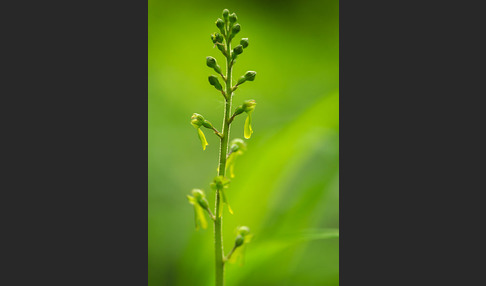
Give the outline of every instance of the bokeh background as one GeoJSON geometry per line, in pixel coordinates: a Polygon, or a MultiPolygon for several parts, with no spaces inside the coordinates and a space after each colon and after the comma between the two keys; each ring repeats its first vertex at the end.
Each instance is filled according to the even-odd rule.
{"type": "MultiPolygon", "coordinates": [[[[221,131],[224,98],[208,83],[207,76],[215,73],[205,65],[205,56],[213,55],[224,70],[224,58],[211,42],[209,34],[218,31],[214,23],[224,8],[236,13],[242,28],[235,40],[248,36],[250,45],[237,60],[233,77],[238,78],[248,70],[254,70],[258,73],[254,82],[246,82],[235,93],[233,107],[248,99],[254,99],[258,102],[253,115],[253,136],[247,141],[248,151],[236,161],[235,176],[227,193],[235,215],[224,212],[224,246],[226,254],[234,244],[235,228],[240,225],[248,225],[254,235],[253,240],[247,247],[244,265],[230,264],[226,265],[226,285],[273,286],[339,285],[339,172],[339,89],[339,5],[337,0],[251,1],[187,1],[148,0],[148,285],[214,286],[213,227],[195,232],[193,210],[186,197],[194,187],[204,189],[212,206],[214,195],[208,184],[217,173],[219,139],[208,130],[204,130],[209,143],[206,150],[202,150],[196,131],[189,123],[193,112],[201,113],[221,131]]],[[[243,138],[244,115],[240,115],[232,125],[231,138],[243,138]]]]}

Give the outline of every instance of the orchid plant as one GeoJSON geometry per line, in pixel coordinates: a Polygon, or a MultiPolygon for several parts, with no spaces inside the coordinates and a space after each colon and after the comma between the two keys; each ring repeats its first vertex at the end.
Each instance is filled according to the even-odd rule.
{"type": "Polygon", "coordinates": [[[226,59],[226,73],[225,75],[214,57],[209,56],[205,59],[207,66],[213,69],[217,75],[210,75],[208,79],[210,84],[223,95],[225,102],[222,131],[220,132],[207,120],[200,114],[194,113],[191,118],[191,123],[197,130],[198,136],[204,151],[208,144],[202,128],[211,129],[220,141],[219,163],[216,176],[210,186],[215,192],[215,208],[212,212],[204,191],[199,189],[192,189],[192,195],[187,196],[190,204],[194,205],[196,229],[207,228],[206,214],[214,223],[214,233],[216,286],[224,286],[224,279],[225,263],[234,260],[235,252],[241,250],[251,239],[250,229],[244,225],[237,228],[234,246],[228,254],[224,256],[222,229],[223,205],[227,206],[229,213],[234,214],[228,202],[227,190],[230,184],[230,178],[234,178],[234,164],[237,157],[243,155],[247,147],[243,139],[236,138],[229,142],[229,137],[231,124],[238,115],[245,113],[247,114],[244,126],[244,139],[249,139],[253,133],[251,116],[256,104],[255,100],[247,100],[237,107],[231,115],[232,98],[236,89],[245,82],[254,80],[256,75],[255,71],[249,71],[239,78],[233,86],[232,69],[237,59],[249,45],[248,38],[242,38],[237,46],[232,49],[231,42],[240,31],[241,27],[237,22],[237,17],[235,13],[230,14],[229,9],[223,9],[222,18],[215,21],[220,32],[211,33],[211,39],[215,47],[219,49],[226,59]],[[222,79],[225,85],[224,89],[219,81],[218,76],[222,79]]]}

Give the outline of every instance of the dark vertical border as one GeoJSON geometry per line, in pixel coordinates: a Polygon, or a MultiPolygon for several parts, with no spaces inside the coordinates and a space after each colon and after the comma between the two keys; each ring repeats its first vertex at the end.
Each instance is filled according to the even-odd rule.
{"type": "Polygon", "coordinates": [[[484,92],[484,52],[482,16],[483,10],[469,2],[459,4],[433,1],[408,2],[404,1],[354,1],[340,0],[340,286],[365,284],[380,285],[472,285],[484,280],[477,261],[485,236],[481,234],[484,216],[477,214],[484,209],[482,195],[484,177],[478,174],[482,168],[482,157],[478,156],[484,148],[484,131],[484,106],[483,102],[484,92]]]}
{"type": "Polygon", "coordinates": [[[46,284],[51,285],[147,285],[147,1],[121,1],[45,2],[20,2],[17,7],[2,7],[2,14],[11,17],[2,36],[5,52],[3,69],[8,71],[2,82],[2,115],[5,126],[2,130],[2,142],[4,146],[2,185],[2,216],[9,222],[2,225],[4,244],[12,253],[1,252],[8,265],[3,272],[4,285],[46,284]]]}
{"type": "Polygon", "coordinates": [[[407,87],[408,77],[406,70],[411,60],[407,45],[412,45],[406,34],[410,26],[402,13],[407,8],[398,3],[371,1],[362,2],[341,0],[340,5],[340,285],[344,286],[370,283],[374,285],[397,285],[408,280],[411,286],[418,277],[407,273],[410,267],[405,261],[410,258],[410,235],[417,230],[407,222],[411,210],[407,206],[411,189],[410,172],[404,168],[412,158],[407,149],[414,141],[415,136],[410,133],[409,124],[413,124],[407,111],[411,101],[406,101],[411,95],[407,87]]]}

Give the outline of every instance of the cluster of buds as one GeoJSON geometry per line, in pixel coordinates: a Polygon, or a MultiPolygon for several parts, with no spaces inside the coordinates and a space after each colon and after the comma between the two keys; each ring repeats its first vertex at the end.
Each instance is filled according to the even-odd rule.
{"type": "Polygon", "coordinates": [[[236,23],[238,19],[235,13],[229,14],[229,10],[225,9],[223,12],[223,19],[218,18],[215,23],[220,32],[216,32],[211,35],[211,40],[225,56],[230,56],[233,61],[237,58],[237,56],[243,53],[243,49],[247,48],[249,44],[248,38],[243,38],[240,40],[240,44],[235,47],[231,52],[226,50],[225,46],[223,42],[225,38],[227,43],[232,41],[232,40],[241,30],[241,24],[236,23]]]}

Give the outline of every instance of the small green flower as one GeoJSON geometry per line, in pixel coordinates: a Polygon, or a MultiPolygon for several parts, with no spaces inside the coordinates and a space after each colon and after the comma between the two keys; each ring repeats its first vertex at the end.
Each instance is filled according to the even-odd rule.
{"type": "Polygon", "coordinates": [[[206,127],[211,124],[210,123],[204,119],[205,118],[201,115],[196,113],[194,113],[191,118],[191,123],[197,130],[199,139],[200,139],[202,146],[203,150],[205,150],[208,143],[206,139],[204,134],[201,129],[201,125],[206,127]]]}
{"type": "Polygon", "coordinates": [[[251,121],[252,121],[251,115],[255,107],[256,103],[256,101],[254,100],[248,100],[244,102],[243,107],[244,112],[246,112],[248,116],[247,117],[245,121],[244,130],[244,136],[247,140],[248,139],[252,136],[251,135],[253,132],[251,125],[251,121]]]}
{"type": "Polygon", "coordinates": [[[231,141],[230,146],[230,153],[227,159],[226,164],[226,170],[228,170],[229,168],[230,178],[234,178],[235,177],[234,172],[234,165],[237,157],[243,155],[244,151],[246,151],[246,144],[242,139],[236,138],[231,141]]]}
{"type": "MultiPolygon", "coordinates": [[[[232,214],[234,214],[232,209],[226,196],[226,191],[225,191],[229,186],[230,181],[226,177],[220,176],[216,176],[210,186],[215,190],[220,190],[221,192],[223,203],[227,205],[228,209],[228,211],[232,214]]],[[[220,218],[222,214],[222,212],[223,204],[220,204],[219,213],[220,218]]]]}
{"type": "Polygon", "coordinates": [[[198,189],[194,189],[193,188],[192,193],[193,196],[187,195],[188,200],[190,204],[194,205],[195,220],[195,222],[196,230],[198,230],[200,226],[201,228],[206,229],[207,227],[207,223],[203,208],[204,202],[207,204],[207,201],[202,191],[198,189]],[[202,200],[203,204],[200,204],[202,200]]]}
{"type": "Polygon", "coordinates": [[[250,243],[253,235],[250,232],[249,228],[245,226],[241,226],[236,229],[236,230],[235,247],[234,245],[235,250],[229,261],[229,262],[234,263],[238,261],[239,260],[240,261],[240,265],[243,264],[244,260],[246,244],[250,243]]]}
{"type": "Polygon", "coordinates": [[[197,113],[193,113],[193,115],[191,117],[191,124],[196,128],[200,128],[205,120],[203,116],[197,113]]]}

